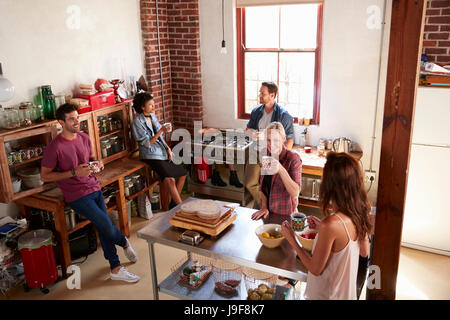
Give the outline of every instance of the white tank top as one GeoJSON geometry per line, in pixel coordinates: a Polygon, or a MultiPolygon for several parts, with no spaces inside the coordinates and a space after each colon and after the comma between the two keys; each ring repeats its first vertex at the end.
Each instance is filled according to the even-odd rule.
{"type": "MultiPolygon", "coordinates": [[[[351,240],[348,230],[342,218],[336,215],[342,222],[349,240],[346,246],[340,252],[331,252],[322,274],[316,276],[308,272],[306,289],[305,294],[305,299],[316,300],[357,300],[357,278],[359,259],[359,244],[357,240],[351,240]]],[[[313,245],[312,254],[314,252],[317,241],[320,234],[317,234],[313,245]]]]}

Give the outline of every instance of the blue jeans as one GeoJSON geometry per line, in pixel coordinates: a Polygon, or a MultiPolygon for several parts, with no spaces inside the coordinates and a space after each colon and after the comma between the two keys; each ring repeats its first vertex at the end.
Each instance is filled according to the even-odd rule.
{"type": "Polygon", "coordinates": [[[116,245],[123,247],[125,246],[127,242],[125,237],[113,224],[106,211],[106,207],[103,196],[102,191],[97,191],[80,198],[68,204],[74,211],[91,221],[95,226],[98,231],[101,244],[104,254],[105,259],[109,261],[111,270],[121,265],[117,254],[116,245]]]}

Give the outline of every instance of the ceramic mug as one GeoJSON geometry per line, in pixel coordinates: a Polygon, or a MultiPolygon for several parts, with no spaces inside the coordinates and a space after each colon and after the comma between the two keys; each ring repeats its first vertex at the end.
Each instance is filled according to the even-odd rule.
{"type": "Polygon", "coordinates": [[[169,127],[167,131],[167,132],[171,132],[172,130],[172,124],[169,122],[163,124],[164,127],[167,126],[169,127]]]}
{"type": "Polygon", "coordinates": [[[298,212],[295,212],[291,214],[291,225],[295,232],[301,231],[304,229],[306,220],[306,215],[302,213],[298,212]]]}

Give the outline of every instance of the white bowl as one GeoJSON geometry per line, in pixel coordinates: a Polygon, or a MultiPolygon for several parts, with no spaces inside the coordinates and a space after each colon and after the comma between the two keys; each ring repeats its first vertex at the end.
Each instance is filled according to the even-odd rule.
{"type": "Polygon", "coordinates": [[[317,230],[313,229],[305,228],[304,230],[298,233],[296,233],[296,235],[303,248],[304,249],[308,251],[312,251],[312,248],[314,243],[314,239],[307,239],[302,237],[301,235],[313,233],[317,233],[317,230]]]}
{"type": "Polygon", "coordinates": [[[272,232],[276,232],[281,234],[281,225],[277,224],[265,224],[256,228],[255,232],[257,236],[264,246],[268,248],[275,248],[277,247],[283,242],[284,238],[283,236],[279,238],[273,239],[266,238],[261,235],[265,232],[269,233],[272,232]]]}

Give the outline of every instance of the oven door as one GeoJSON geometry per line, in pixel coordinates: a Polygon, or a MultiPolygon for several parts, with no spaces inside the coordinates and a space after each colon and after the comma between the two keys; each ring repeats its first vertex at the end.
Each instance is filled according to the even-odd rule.
{"type": "Polygon", "coordinates": [[[299,198],[318,201],[319,197],[319,191],[321,180],[321,179],[313,177],[314,176],[303,175],[302,178],[302,186],[299,198]]]}

